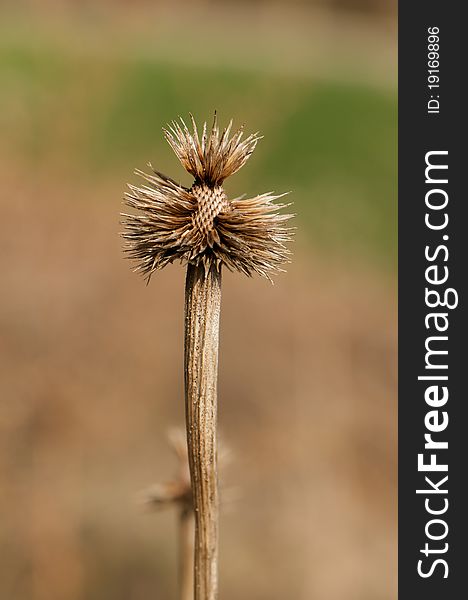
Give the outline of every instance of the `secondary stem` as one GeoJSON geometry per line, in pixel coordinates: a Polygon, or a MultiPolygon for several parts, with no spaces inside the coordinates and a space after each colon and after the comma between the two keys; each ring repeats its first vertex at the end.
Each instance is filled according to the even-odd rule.
{"type": "Polygon", "coordinates": [[[179,549],[180,557],[179,572],[180,600],[193,600],[194,578],[194,515],[191,503],[186,503],[181,508],[179,518],[179,525],[180,545],[179,549]]]}
{"type": "Polygon", "coordinates": [[[217,382],[220,310],[221,294],[221,273],[212,267],[206,274],[203,266],[196,266],[188,264],[187,271],[185,297],[185,393],[188,452],[195,519],[194,600],[217,600],[218,591],[218,497],[217,456],[217,382]]]}

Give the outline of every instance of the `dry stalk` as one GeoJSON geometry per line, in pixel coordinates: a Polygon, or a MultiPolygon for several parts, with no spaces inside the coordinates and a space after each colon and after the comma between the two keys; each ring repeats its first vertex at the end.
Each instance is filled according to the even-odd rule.
{"type": "Polygon", "coordinates": [[[213,126],[208,134],[206,122],[200,137],[193,116],[191,132],[182,119],[172,124],[164,134],[183,166],[195,179],[191,188],[185,188],[170,178],[156,171],[151,175],[136,171],[147,182],[141,187],[131,186],[126,198],[127,204],[141,213],[124,215],[126,247],[130,257],[138,261],[138,268],[149,280],[155,271],[176,260],[187,264],[185,300],[185,389],[187,437],[192,494],[195,519],[194,600],[216,600],[218,593],[218,493],[217,470],[217,374],[222,265],[249,275],[256,273],[270,279],[270,274],[281,271],[290,254],[285,245],[291,238],[291,229],[285,225],[292,215],[280,214],[277,210],[286,206],[274,203],[280,196],[268,193],[251,198],[228,198],[222,186],[224,180],[245,165],[260,138],[257,133],[244,138],[242,128],[230,136],[232,123],[220,133],[215,115],[213,126]]]}
{"type": "MultiPolygon", "coordinates": [[[[179,600],[194,600],[194,555],[195,521],[190,480],[187,443],[185,433],[178,428],[170,432],[169,441],[178,458],[178,469],[176,479],[160,484],[154,484],[142,493],[142,499],[144,504],[154,509],[158,509],[166,506],[176,506],[178,514],[179,537],[178,552],[179,596],[179,600]]],[[[230,453],[226,447],[219,446],[218,455],[220,470],[230,462],[230,453]]],[[[227,496],[222,494],[225,501],[227,496]]]]}
{"type": "Polygon", "coordinates": [[[219,328],[221,293],[221,273],[212,266],[206,274],[203,267],[188,264],[187,271],[185,297],[185,390],[187,437],[195,519],[195,599],[212,600],[217,599],[218,581],[218,514],[219,510],[217,456],[217,381],[219,328]]]}

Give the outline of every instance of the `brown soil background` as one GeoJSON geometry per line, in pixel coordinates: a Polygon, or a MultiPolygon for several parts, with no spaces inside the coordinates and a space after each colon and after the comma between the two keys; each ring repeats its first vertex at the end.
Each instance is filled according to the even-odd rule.
{"type": "MultiPolygon", "coordinates": [[[[38,599],[123,598],[174,597],[176,516],[169,511],[147,514],[137,504],[137,492],[151,483],[172,477],[176,464],[165,440],[168,428],[183,423],[182,350],[184,271],[176,264],[156,277],[147,289],[122,259],[114,204],[95,201],[88,190],[9,180],[16,202],[2,205],[2,223],[0,341],[2,394],[0,463],[2,528],[1,597],[38,599]],[[72,222],[61,209],[64,193],[72,204],[87,196],[86,205],[72,222]]],[[[219,395],[221,433],[233,456],[222,475],[228,494],[222,520],[222,595],[226,598],[391,598],[395,592],[396,545],[396,318],[394,285],[354,266],[348,270],[320,263],[304,252],[297,256],[287,275],[280,276],[274,285],[229,274],[224,277],[219,395]]],[[[111,197],[118,190],[104,189],[96,195],[111,197]]]]}

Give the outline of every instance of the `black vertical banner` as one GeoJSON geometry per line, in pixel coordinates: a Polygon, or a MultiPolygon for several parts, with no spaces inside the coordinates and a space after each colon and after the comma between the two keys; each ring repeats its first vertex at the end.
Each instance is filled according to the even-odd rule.
{"type": "Polygon", "coordinates": [[[466,417],[468,366],[467,338],[468,218],[468,198],[462,182],[468,174],[467,157],[464,141],[468,133],[467,102],[464,98],[468,65],[467,27],[462,16],[463,2],[427,0],[423,2],[400,2],[399,8],[399,600],[446,600],[468,598],[468,547],[467,542],[468,492],[468,421],[466,417]]]}

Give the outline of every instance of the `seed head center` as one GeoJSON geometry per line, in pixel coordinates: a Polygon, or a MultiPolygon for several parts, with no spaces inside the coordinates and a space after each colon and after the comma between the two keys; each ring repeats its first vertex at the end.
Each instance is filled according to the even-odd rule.
{"type": "Polygon", "coordinates": [[[215,226],[214,222],[216,217],[221,213],[229,210],[229,202],[223,188],[219,186],[212,188],[205,184],[194,184],[191,189],[192,193],[197,201],[197,208],[192,217],[193,227],[205,236],[214,230],[215,226]]]}

